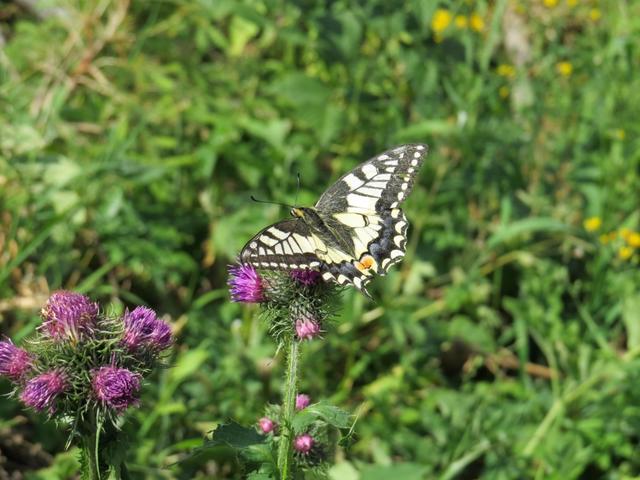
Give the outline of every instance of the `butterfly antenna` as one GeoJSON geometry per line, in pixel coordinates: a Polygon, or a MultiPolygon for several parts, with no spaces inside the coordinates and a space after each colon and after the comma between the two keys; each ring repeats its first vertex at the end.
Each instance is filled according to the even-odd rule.
{"type": "Polygon", "coordinates": [[[259,203],[270,204],[282,206],[288,208],[294,208],[292,207],[294,206],[283,203],[271,201],[260,200],[251,195],[250,197],[253,202],[259,203]]]}
{"type": "Polygon", "coordinates": [[[300,172],[297,172],[297,187],[295,200],[294,204],[297,205],[298,205],[298,198],[300,190],[301,181],[300,172]]]}

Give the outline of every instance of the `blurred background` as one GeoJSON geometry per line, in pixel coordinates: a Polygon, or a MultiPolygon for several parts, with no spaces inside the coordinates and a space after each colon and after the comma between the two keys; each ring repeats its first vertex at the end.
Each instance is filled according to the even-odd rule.
{"type": "MultiPolygon", "coordinates": [[[[177,340],[169,368],[145,386],[141,409],[130,413],[126,429],[133,443],[128,462],[135,479],[244,478],[243,467],[233,453],[223,448],[184,460],[216,424],[230,418],[249,425],[262,415],[265,402],[278,402],[283,364],[254,309],[230,303],[226,286],[226,267],[256,230],[288,214],[283,208],[250,202],[249,196],[293,203],[298,171],[302,177],[299,203],[310,206],[333,180],[371,156],[404,142],[427,142],[432,149],[405,210],[411,223],[407,257],[389,276],[372,281],[373,302],[347,290],[338,321],[320,341],[304,344],[301,389],[315,400],[326,399],[358,415],[353,442],[339,453],[329,473],[332,479],[388,479],[640,478],[640,207],[640,3],[620,0],[371,1],[251,1],[3,0],[0,7],[0,332],[22,343],[39,324],[38,310],[53,289],[72,289],[117,307],[148,304],[173,324],[177,340]]],[[[0,379],[0,478],[33,479],[76,478],[77,451],[64,451],[65,434],[9,398],[10,384],[0,379]]]]}

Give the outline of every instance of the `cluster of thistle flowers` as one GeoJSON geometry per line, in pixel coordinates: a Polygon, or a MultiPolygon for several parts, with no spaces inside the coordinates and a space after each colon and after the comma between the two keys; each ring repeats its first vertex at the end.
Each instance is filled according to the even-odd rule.
{"type": "Polygon", "coordinates": [[[173,343],[170,326],[156,317],[155,311],[145,307],[137,307],[120,317],[113,318],[101,313],[98,304],[84,295],[67,291],[53,293],[41,311],[42,321],[37,336],[30,343],[31,347],[29,351],[19,348],[8,339],[0,341],[0,374],[10,379],[16,387],[14,391],[25,405],[39,411],[47,411],[49,415],[67,416],[76,418],[92,408],[104,408],[108,414],[119,415],[130,406],[137,405],[142,378],[159,364],[162,352],[173,343]]]}
{"type": "MultiPolygon", "coordinates": [[[[293,445],[298,461],[309,466],[314,466],[319,464],[326,458],[325,445],[328,443],[324,437],[326,437],[326,426],[321,422],[314,422],[305,432],[297,434],[293,440],[293,445]]],[[[273,439],[277,439],[279,432],[278,423],[273,419],[279,417],[279,407],[275,405],[269,405],[267,409],[266,415],[258,420],[258,429],[262,434],[271,436],[273,439]]],[[[302,411],[310,405],[311,401],[310,397],[305,394],[297,394],[295,406],[297,411],[302,411]]]]}
{"type": "Polygon", "coordinates": [[[272,334],[278,341],[292,330],[298,340],[312,340],[321,336],[323,327],[335,311],[334,297],[340,292],[337,286],[323,282],[319,272],[311,270],[293,270],[289,272],[275,271],[265,271],[261,273],[249,264],[229,267],[229,283],[232,300],[236,302],[260,304],[262,313],[270,324],[272,334]]]}
{"type": "MultiPolygon", "coordinates": [[[[333,283],[329,284],[322,281],[320,272],[310,270],[294,270],[290,272],[273,271],[259,272],[250,265],[231,266],[229,282],[232,300],[237,302],[261,304],[261,312],[270,326],[270,331],[277,341],[293,336],[297,341],[309,341],[320,337],[327,323],[336,310],[336,297],[341,289],[333,283]]],[[[317,424],[309,431],[298,434],[294,439],[293,446],[300,460],[309,465],[316,465],[322,458],[324,430],[323,425],[317,424]]],[[[260,432],[277,437],[278,432],[277,423],[274,419],[280,418],[279,407],[270,406],[266,416],[257,421],[260,432]]],[[[296,409],[301,410],[309,406],[310,400],[306,394],[299,394],[296,399],[296,409]]]]}

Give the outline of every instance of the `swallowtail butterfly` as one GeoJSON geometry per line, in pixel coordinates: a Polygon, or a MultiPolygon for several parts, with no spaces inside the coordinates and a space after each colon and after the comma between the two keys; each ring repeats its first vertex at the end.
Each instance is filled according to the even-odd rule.
{"type": "Polygon", "coordinates": [[[427,144],[407,144],[389,150],[363,163],[343,176],[322,195],[314,207],[295,207],[290,211],[294,219],[280,221],[266,228],[253,237],[245,246],[240,255],[241,262],[250,264],[257,268],[282,270],[311,269],[321,272],[323,280],[336,282],[342,285],[352,284],[367,296],[366,285],[372,278],[372,273],[383,275],[404,257],[407,238],[408,221],[399,206],[411,192],[415,177],[428,151],[427,144]]]}

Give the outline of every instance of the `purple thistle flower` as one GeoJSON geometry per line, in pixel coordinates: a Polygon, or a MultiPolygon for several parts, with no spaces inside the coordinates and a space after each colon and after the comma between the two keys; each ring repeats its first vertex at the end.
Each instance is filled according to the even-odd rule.
{"type": "Polygon", "coordinates": [[[304,316],[296,320],[295,328],[297,336],[299,340],[311,340],[320,334],[320,325],[313,317],[309,316],[304,316]]]}
{"type": "Polygon", "coordinates": [[[53,370],[39,375],[29,380],[26,384],[20,396],[21,401],[26,405],[39,411],[47,409],[51,415],[55,412],[55,402],[57,397],[67,389],[68,385],[67,377],[65,373],[58,370],[53,370]]]}
{"type": "Polygon", "coordinates": [[[264,301],[264,287],[262,279],[254,267],[248,264],[244,264],[239,266],[229,266],[229,272],[230,276],[228,281],[232,301],[236,302],[253,303],[258,303],[264,301]]]}
{"type": "Polygon", "coordinates": [[[98,304],[91,301],[88,297],[74,292],[66,291],[60,291],[52,294],[43,308],[41,313],[43,318],[43,323],[41,327],[49,337],[55,340],[62,340],[67,339],[75,342],[80,341],[82,337],[92,335],[95,325],[96,318],[98,314],[98,304]]]}
{"type": "Polygon", "coordinates": [[[32,367],[33,360],[30,354],[26,351],[17,347],[8,339],[5,341],[0,341],[0,375],[6,376],[13,381],[20,381],[24,376],[32,367]]]}
{"type": "Polygon", "coordinates": [[[123,319],[124,325],[124,333],[123,342],[131,351],[139,348],[145,346],[157,351],[163,350],[169,347],[172,342],[171,329],[169,325],[158,319],[155,312],[150,308],[139,306],[130,312],[126,311],[123,319]]]}
{"type": "Polygon", "coordinates": [[[309,406],[310,402],[310,398],[308,395],[304,394],[298,394],[296,397],[296,401],[295,406],[296,410],[302,410],[309,406]]]}
{"type": "Polygon", "coordinates": [[[298,282],[306,286],[315,285],[320,280],[321,276],[320,272],[314,270],[302,269],[291,270],[290,275],[291,277],[298,282]]]}
{"type": "Polygon", "coordinates": [[[311,450],[315,442],[311,435],[305,433],[296,437],[294,441],[294,447],[297,452],[307,455],[311,450]]]}
{"type": "Polygon", "coordinates": [[[259,427],[261,431],[265,434],[267,434],[275,430],[276,426],[276,424],[274,421],[267,417],[262,417],[258,422],[259,427]]]}
{"type": "Polygon", "coordinates": [[[126,369],[113,366],[104,366],[93,372],[92,385],[93,391],[97,398],[103,405],[119,412],[123,411],[133,404],[137,404],[138,400],[137,394],[140,388],[141,376],[126,369]]]}

